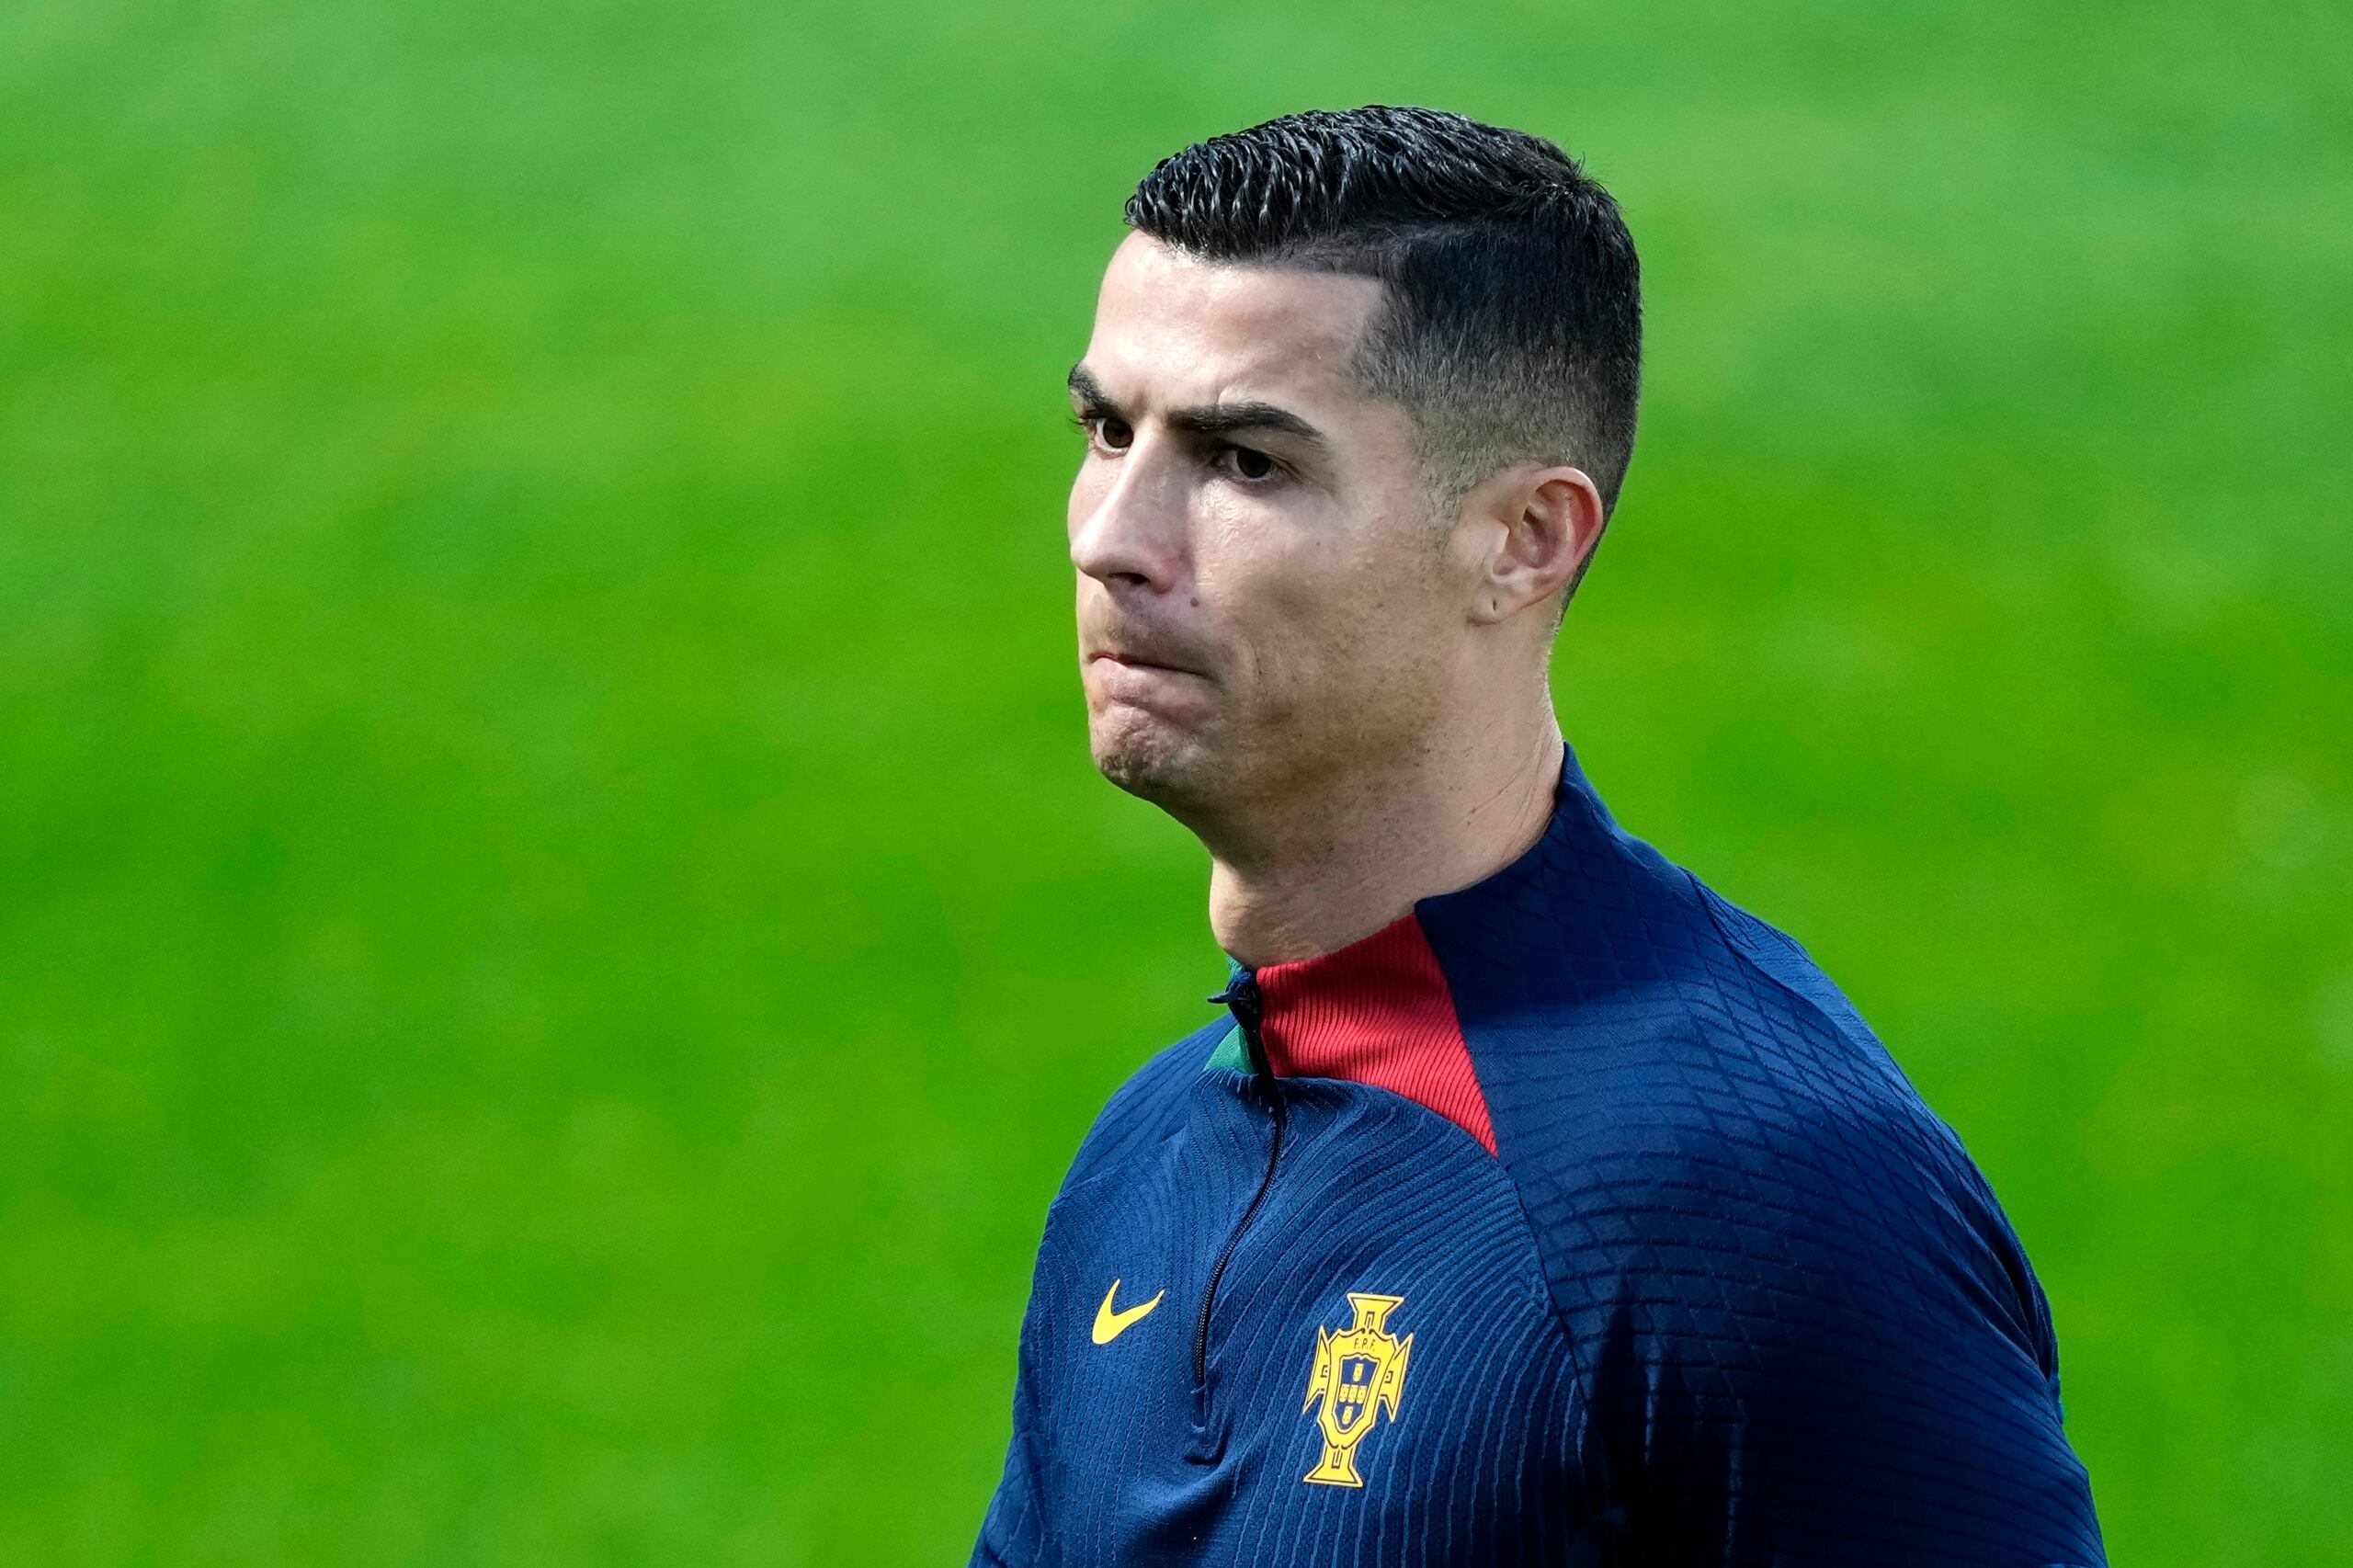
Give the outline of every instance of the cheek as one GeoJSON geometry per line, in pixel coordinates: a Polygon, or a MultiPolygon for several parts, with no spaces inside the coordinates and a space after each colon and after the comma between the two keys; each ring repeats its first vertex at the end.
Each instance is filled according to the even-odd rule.
{"type": "Polygon", "coordinates": [[[1443,567],[1397,518],[1368,521],[1345,515],[1336,504],[1290,506],[1204,497],[1199,523],[1194,617],[1223,648],[1231,683],[1268,711],[1313,706],[1336,710],[1417,700],[1424,671],[1434,666],[1445,634],[1443,567]]]}
{"type": "Polygon", "coordinates": [[[1436,564],[1401,551],[1336,564],[1302,585],[1284,608],[1285,646],[1300,694],[1330,706],[1334,718],[1383,726],[1387,716],[1426,710],[1430,690],[1444,675],[1449,622],[1442,611],[1445,595],[1436,564]]]}
{"type": "Polygon", "coordinates": [[[1350,558],[1335,528],[1284,526],[1263,518],[1219,519],[1205,530],[1197,587],[1201,605],[1195,612],[1224,647],[1233,683],[1252,703],[1271,713],[1324,700],[1335,683],[1344,680],[1361,631],[1358,606],[1364,574],[1361,563],[1350,558]]]}
{"type": "Polygon", "coordinates": [[[1229,505],[1200,517],[1195,582],[1188,596],[1188,611],[1219,639],[1247,684],[1259,684],[1291,665],[1300,647],[1313,644],[1318,621],[1320,578],[1330,572],[1329,551],[1318,530],[1267,508],[1248,509],[1229,505]]]}

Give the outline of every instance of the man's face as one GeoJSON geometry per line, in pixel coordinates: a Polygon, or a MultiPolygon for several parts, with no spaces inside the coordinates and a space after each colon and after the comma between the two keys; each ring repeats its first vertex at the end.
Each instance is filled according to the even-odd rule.
{"type": "Polygon", "coordinates": [[[1183,815],[1227,811],[1400,756],[1430,724],[1461,644],[1469,577],[1428,510],[1409,415],[1394,403],[1369,395],[1351,378],[1350,358],[1381,304],[1381,285],[1364,278],[1192,260],[1145,235],[1131,234],[1115,254],[1102,283],[1092,338],[1072,378],[1074,403],[1089,437],[1068,506],[1082,668],[1094,758],[1112,782],[1183,815]]]}

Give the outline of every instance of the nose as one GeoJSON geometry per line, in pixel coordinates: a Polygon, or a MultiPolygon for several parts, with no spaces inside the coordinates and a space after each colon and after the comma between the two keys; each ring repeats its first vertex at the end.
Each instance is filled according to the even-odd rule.
{"type": "Polygon", "coordinates": [[[1074,483],[1068,519],[1073,566],[1115,591],[1165,592],[1176,583],[1184,566],[1185,513],[1180,477],[1158,443],[1140,435],[1117,460],[1089,459],[1074,483]]]}

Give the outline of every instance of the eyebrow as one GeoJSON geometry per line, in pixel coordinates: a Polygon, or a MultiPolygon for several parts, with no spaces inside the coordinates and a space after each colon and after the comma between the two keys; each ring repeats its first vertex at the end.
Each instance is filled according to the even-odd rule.
{"type": "MultiPolygon", "coordinates": [[[[1329,445],[1323,432],[1302,417],[1276,404],[1261,401],[1189,406],[1168,410],[1163,420],[1171,427],[1198,437],[1226,437],[1250,431],[1272,431],[1285,434],[1318,449],[1329,445]]],[[[1083,363],[1073,367],[1067,381],[1070,392],[1085,407],[1124,417],[1123,412],[1083,363]]]]}

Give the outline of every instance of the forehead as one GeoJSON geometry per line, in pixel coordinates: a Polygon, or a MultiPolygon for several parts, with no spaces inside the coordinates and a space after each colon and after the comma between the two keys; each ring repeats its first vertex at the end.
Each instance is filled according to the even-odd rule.
{"type": "Polygon", "coordinates": [[[1381,302],[1381,284],[1369,278],[1290,268],[1210,262],[1187,256],[1143,233],[1131,233],[1115,253],[1103,278],[1086,361],[1091,372],[1116,397],[1150,405],[1207,404],[1248,398],[1336,410],[1370,401],[1348,373],[1352,357],[1381,302]]]}

